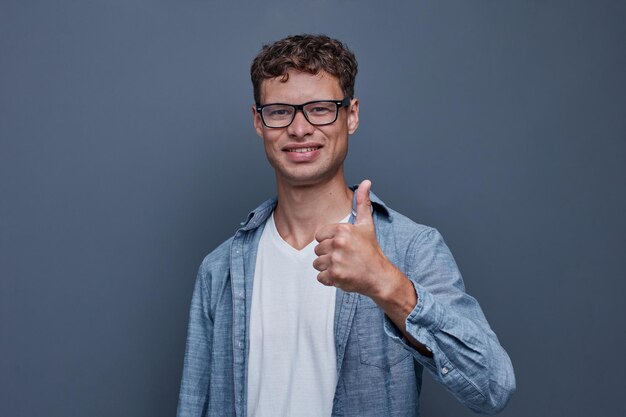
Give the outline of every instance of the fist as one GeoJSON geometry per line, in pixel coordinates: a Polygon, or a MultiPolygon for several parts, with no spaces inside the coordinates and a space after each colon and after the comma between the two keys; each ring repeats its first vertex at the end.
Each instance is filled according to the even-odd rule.
{"type": "Polygon", "coordinates": [[[370,180],[363,180],[356,191],[356,219],[354,224],[332,224],[324,226],[316,233],[315,238],[319,243],[315,248],[315,252],[318,257],[313,263],[314,268],[320,272],[317,278],[320,283],[329,286],[335,286],[347,292],[357,292],[372,297],[377,294],[384,283],[380,279],[384,274],[385,270],[393,266],[383,253],[377,242],[371,210],[370,192],[371,184],[370,180]]]}

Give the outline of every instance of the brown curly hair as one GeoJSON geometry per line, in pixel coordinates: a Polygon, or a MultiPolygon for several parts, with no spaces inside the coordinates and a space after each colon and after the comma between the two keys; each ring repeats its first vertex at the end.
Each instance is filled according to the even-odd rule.
{"type": "Polygon", "coordinates": [[[346,97],[354,98],[354,86],[357,73],[357,62],[354,55],[345,44],[338,40],[322,35],[301,34],[287,37],[278,41],[263,46],[259,54],[254,58],[251,68],[251,78],[253,86],[255,103],[260,106],[260,88],[263,80],[282,76],[282,82],[287,81],[288,77],[287,72],[291,69],[312,74],[318,74],[321,70],[338,78],[341,87],[346,97]]]}

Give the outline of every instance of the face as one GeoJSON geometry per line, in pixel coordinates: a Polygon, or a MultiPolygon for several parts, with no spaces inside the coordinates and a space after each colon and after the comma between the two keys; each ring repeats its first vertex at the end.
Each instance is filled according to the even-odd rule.
{"type": "MultiPolygon", "coordinates": [[[[263,140],[265,150],[268,160],[274,169],[279,186],[310,186],[339,179],[343,180],[343,165],[348,149],[348,136],[356,131],[359,122],[358,115],[358,99],[353,99],[348,107],[340,108],[336,122],[329,125],[321,126],[311,125],[299,110],[290,126],[283,128],[269,128],[264,125],[260,115],[253,106],[254,127],[257,133],[263,140]]],[[[289,77],[286,82],[281,81],[282,77],[264,80],[261,85],[261,104],[277,103],[300,104],[316,100],[342,100],[344,96],[338,79],[324,72],[315,75],[294,71],[288,71],[289,77]]]]}

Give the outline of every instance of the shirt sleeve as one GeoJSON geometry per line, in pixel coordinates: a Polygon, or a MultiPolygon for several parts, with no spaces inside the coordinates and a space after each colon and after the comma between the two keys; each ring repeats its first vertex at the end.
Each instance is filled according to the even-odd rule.
{"type": "Polygon", "coordinates": [[[395,325],[385,316],[384,331],[393,339],[404,346],[454,397],[474,411],[484,413],[495,413],[503,409],[515,389],[515,377],[510,359],[490,327],[477,301],[465,292],[463,280],[451,253],[437,230],[430,228],[413,238],[408,248],[405,268],[418,296],[418,301],[414,309],[407,317],[405,322],[407,333],[434,353],[432,358],[424,357],[410,344],[395,325]]]}
{"type": "Polygon", "coordinates": [[[209,400],[209,381],[211,369],[210,355],[212,348],[213,321],[209,313],[209,294],[207,290],[201,267],[197,277],[191,303],[183,371],[177,413],[177,417],[199,417],[205,415],[209,400]]]}

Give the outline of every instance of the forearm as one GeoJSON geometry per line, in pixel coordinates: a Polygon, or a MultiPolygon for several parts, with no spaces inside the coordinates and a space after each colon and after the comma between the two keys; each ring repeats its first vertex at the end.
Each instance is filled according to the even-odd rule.
{"type": "Polygon", "coordinates": [[[390,263],[389,264],[386,276],[381,278],[381,282],[385,283],[378,292],[371,296],[375,303],[384,311],[386,315],[420,354],[429,358],[433,357],[432,351],[425,345],[416,340],[414,337],[407,332],[406,323],[406,318],[416,307],[418,300],[417,294],[412,283],[403,273],[390,263]]]}
{"type": "Polygon", "coordinates": [[[502,409],[515,389],[515,379],[510,359],[482,316],[480,309],[474,299],[465,294],[461,296],[464,302],[471,300],[475,305],[471,308],[460,308],[440,302],[424,288],[412,283],[418,299],[416,306],[405,318],[402,329],[388,314],[385,323],[386,332],[413,353],[414,358],[430,371],[435,378],[462,403],[477,412],[492,413],[502,409]],[[426,346],[431,355],[424,355],[419,347],[426,346]]]}
{"type": "Polygon", "coordinates": [[[505,405],[515,388],[515,379],[510,359],[487,322],[476,300],[465,293],[462,279],[450,254],[437,233],[433,233],[434,247],[430,241],[422,242],[417,258],[406,265],[407,275],[394,266],[385,268],[377,282],[383,283],[369,295],[385,313],[385,329],[388,334],[412,353],[414,358],[430,371],[459,401],[476,411],[487,413],[499,411],[505,405]]]}

